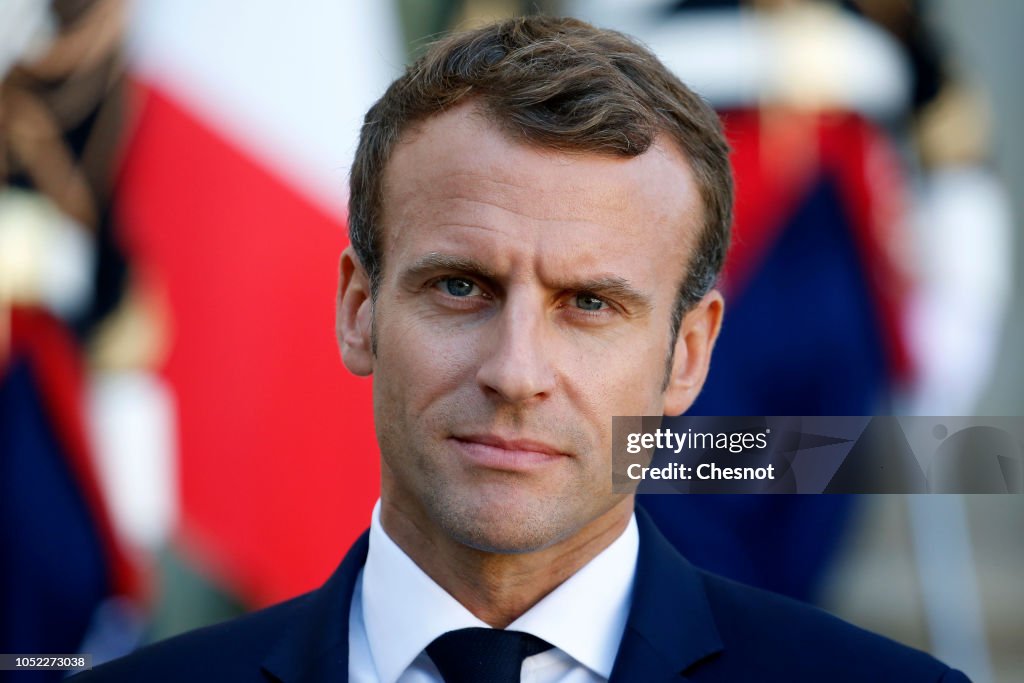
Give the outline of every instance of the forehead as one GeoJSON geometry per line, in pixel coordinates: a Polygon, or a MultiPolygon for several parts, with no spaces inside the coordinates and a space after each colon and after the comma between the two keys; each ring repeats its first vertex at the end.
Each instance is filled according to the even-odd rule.
{"type": "Polygon", "coordinates": [[[668,278],[676,285],[701,225],[701,203],[689,164],[673,144],[661,139],[642,155],[628,158],[584,152],[567,152],[545,149],[515,140],[469,103],[432,117],[406,133],[397,145],[384,173],[382,219],[385,264],[416,250],[491,249],[496,257],[530,252],[535,266],[562,267],[572,263],[592,264],[627,259],[648,259],[652,268],[664,267],[676,272],[668,278]]]}

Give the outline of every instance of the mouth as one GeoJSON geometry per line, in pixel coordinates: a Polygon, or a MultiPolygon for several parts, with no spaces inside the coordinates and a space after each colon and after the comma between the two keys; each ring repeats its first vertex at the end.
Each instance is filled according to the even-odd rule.
{"type": "Polygon", "coordinates": [[[527,439],[509,439],[490,434],[472,434],[449,437],[458,450],[472,463],[482,467],[513,472],[524,472],[562,461],[572,456],[552,445],[539,441],[527,439]]]}

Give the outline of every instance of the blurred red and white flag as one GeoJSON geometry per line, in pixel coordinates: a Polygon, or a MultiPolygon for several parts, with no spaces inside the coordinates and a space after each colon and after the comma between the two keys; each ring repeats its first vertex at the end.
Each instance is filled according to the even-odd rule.
{"type": "Polygon", "coordinates": [[[170,326],[169,353],[161,370],[172,389],[176,406],[180,523],[175,539],[203,568],[253,606],[281,599],[321,583],[365,524],[378,488],[378,454],[373,432],[369,381],[352,378],[340,364],[333,334],[337,259],[346,242],[347,175],[363,114],[402,67],[398,23],[390,4],[307,0],[283,4],[270,0],[140,0],[134,4],[128,39],[130,67],[137,95],[120,177],[118,209],[126,229],[125,243],[144,278],[155,280],[166,295],[170,326]]]}

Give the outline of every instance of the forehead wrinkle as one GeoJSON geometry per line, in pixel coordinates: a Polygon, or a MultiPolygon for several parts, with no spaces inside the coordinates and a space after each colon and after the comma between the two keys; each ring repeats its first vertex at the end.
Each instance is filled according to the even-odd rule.
{"type": "Polygon", "coordinates": [[[483,170],[479,173],[462,172],[449,174],[440,185],[429,186],[422,198],[428,201],[442,203],[446,201],[465,202],[493,207],[535,220],[547,222],[569,222],[586,221],[596,213],[610,210],[620,215],[630,209],[630,198],[613,185],[596,192],[594,188],[582,185],[563,187],[547,187],[537,188],[515,182],[511,179],[499,179],[483,170]],[[534,209],[545,204],[553,204],[553,210],[541,212],[534,209]],[[557,198],[555,202],[549,201],[552,197],[557,198]]]}
{"type": "MultiPolygon", "coordinates": [[[[523,220],[538,224],[552,224],[563,234],[573,234],[580,229],[595,224],[587,215],[559,215],[555,216],[535,215],[528,210],[533,203],[517,203],[513,206],[506,206],[470,197],[454,196],[447,200],[469,205],[482,220],[478,223],[472,223],[461,221],[444,221],[437,224],[441,226],[450,226],[472,228],[491,231],[503,232],[503,227],[510,229],[521,227],[514,224],[506,225],[499,219],[488,225],[494,218],[487,216],[488,213],[511,214],[517,220],[523,220]]],[[[584,212],[573,212],[579,214],[584,212]]]]}

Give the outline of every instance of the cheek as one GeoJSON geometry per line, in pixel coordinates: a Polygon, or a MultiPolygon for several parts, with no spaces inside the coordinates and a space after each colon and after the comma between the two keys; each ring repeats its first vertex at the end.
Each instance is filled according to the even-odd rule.
{"type": "Polygon", "coordinates": [[[388,400],[412,415],[419,415],[428,409],[430,405],[465,382],[467,376],[471,376],[478,342],[469,335],[411,316],[381,316],[378,329],[378,344],[375,374],[375,393],[386,394],[388,400]]]}
{"type": "MultiPolygon", "coordinates": [[[[587,467],[597,476],[593,481],[605,484],[604,473],[609,469],[612,456],[612,418],[616,416],[647,415],[659,415],[664,411],[661,389],[664,367],[664,347],[651,349],[643,346],[635,336],[632,347],[620,348],[611,354],[607,348],[600,355],[577,348],[565,357],[563,390],[569,413],[568,421],[586,434],[585,443],[589,444],[594,457],[586,461],[587,467]]],[[[559,429],[566,430],[564,423],[559,429]]]]}
{"type": "Polygon", "coordinates": [[[667,333],[655,334],[656,330],[644,330],[642,334],[634,330],[614,340],[578,340],[570,346],[566,355],[566,375],[584,400],[603,415],[639,415],[659,407],[667,353],[667,333]]]}

